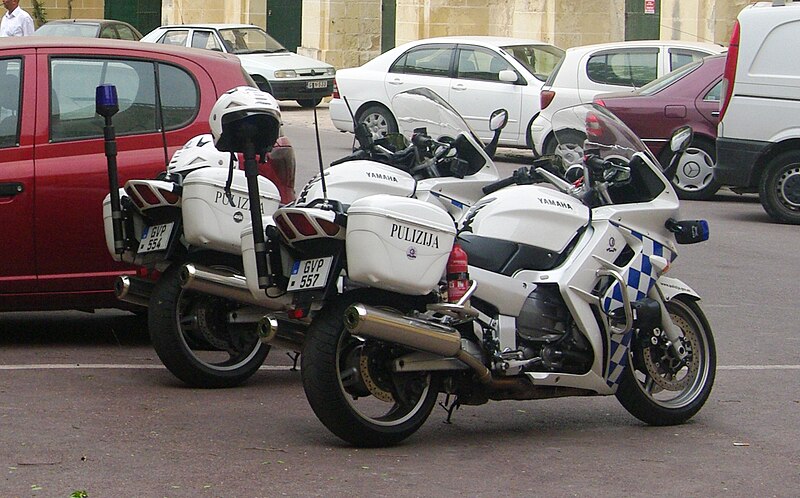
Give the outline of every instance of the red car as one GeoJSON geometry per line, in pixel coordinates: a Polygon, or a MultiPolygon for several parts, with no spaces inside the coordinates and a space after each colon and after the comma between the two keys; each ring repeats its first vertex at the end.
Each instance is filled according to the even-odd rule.
{"type": "Polygon", "coordinates": [[[694,139],[690,147],[682,157],[673,182],[680,197],[684,199],[704,200],[713,196],[720,186],[714,179],[713,171],[716,155],[716,140],[720,98],[725,54],[708,57],[686,65],[650,83],[631,93],[607,93],[596,96],[594,102],[610,110],[634,131],[666,167],[671,157],[667,145],[672,132],[683,125],[690,125],[694,131],[694,139]]]}
{"type": "MultiPolygon", "coordinates": [[[[0,311],[118,308],[129,306],[114,298],[113,281],[120,273],[135,274],[135,269],[112,261],[105,244],[101,203],[109,191],[102,119],[95,114],[95,88],[102,83],[116,85],[121,110],[113,117],[117,137],[120,186],[130,178],[152,178],[163,169],[173,152],[194,136],[209,132],[208,115],[219,95],[235,86],[255,84],[243,71],[237,57],[213,52],[112,40],[45,37],[5,38],[0,46],[0,252],[0,311]]],[[[294,170],[285,167],[290,161],[266,170],[266,175],[278,186],[286,202],[293,197],[294,170]]]]}

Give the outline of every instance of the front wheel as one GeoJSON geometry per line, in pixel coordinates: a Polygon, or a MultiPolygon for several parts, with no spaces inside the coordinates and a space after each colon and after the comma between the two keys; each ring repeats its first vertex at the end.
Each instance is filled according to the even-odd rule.
{"type": "Polygon", "coordinates": [[[764,209],[770,217],[782,223],[793,224],[800,224],[800,151],[788,151],[777,156],[769,162],[760,182],[759,191],[760,201],[764,209]]]}
{"type": "Polygon", "coordinates": [[[356,291],[340,296],[328,304],[314,320],[307,333],[301,368],[303,386],[310,405],[321,422],[338,437],[354,445],[364,447],[377,447],[395,444],[407,438],[419,429],[431,413],[438,396],[434,375],[425,372],[399,373],[392,371],[392,362],[407,351],[395,345],[353,336],[344,327],[344,311],[352,304],[357,302],[404,312],[415,307],[405,296],[370,289],[365,292],[356,291]]]}
{"type": "Polygon", "coordinates": [[[715,377],[716,361],[715,343],[707,320],[697,303],[688,297],[677,296],[665,304],[671,319],[682,331],[684,346],[689,354],[682,360],[675,358],[671,347],[663,341],[652,341],[633,338],[628,355],[628,365],[623,374],[616,396],[622,405],[635,417],[649,425],[664,426],[684,423],[698,412],[709,397],[715,377]]]}
{"type": "MultiPolygon", "coordinates": [[[[224,388],[239,385],[255,373],[264,361],[269,351],[269,346],[261,343],[254,324],[231,324],[228,319],[229,313],[240,306],[235,302],[183,289],[178,276],[183,263],[178,262],[170,266],[157,282],[151,295],[148,316],[148,326],[152,343],[160,359],[171,373],[190,386],[202,388],[224,388]]],[[[241,263],[226,255],[219,255],[214,258],[199,261],[214,268],[241,271],[241,263]]]]}

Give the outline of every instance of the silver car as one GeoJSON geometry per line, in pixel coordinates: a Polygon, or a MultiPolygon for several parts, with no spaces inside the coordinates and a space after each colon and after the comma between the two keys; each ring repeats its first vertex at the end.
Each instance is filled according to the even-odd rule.
{"type": "Polygon", "coordinates": [[[260,89],[269,93],[279,100],[296,100],[302,107],[314,107],[320,103],[323,98],[332,95],[335,69],[332,65],[291,52],[270,36],[261,28],[253,25],[237,24],[191,24],[162,26],[145,35],[141,41],[184,46],[230,53],[238,56],[244,69],[248,72],[260,89]]]}

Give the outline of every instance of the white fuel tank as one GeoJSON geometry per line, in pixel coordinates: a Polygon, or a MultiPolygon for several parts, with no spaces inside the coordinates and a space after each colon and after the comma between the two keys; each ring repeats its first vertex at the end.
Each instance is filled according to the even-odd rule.
{"type": "Polygon", "coordinates": [[[560,253],[565,249],[578,231],[589,223],[589,208],[573,197],[553,189],[536,185],[523,185],[505,188],[482,198],[467,215],[462,222],[463,227],[470,227],[469,232],[479,236],[506,240],[537,247],[560,253]]]}
{"type": "MultiPolygon", "coordinates": [[[[355,200],[371,195],[380,194],[387,194],[404,197],[410,197],[415,193],[416,182],[411,175],[399,169],[377,162],[365,160],[352,160],[333,166],[325,170],[325,179],[328,199],[338,201],[346,205],[352,204],[355,200]]],[[[303,206],[315,200],[324,198],[322,183],[318,174],[307,183],[298,195],[296,205],[303,206]]]]}

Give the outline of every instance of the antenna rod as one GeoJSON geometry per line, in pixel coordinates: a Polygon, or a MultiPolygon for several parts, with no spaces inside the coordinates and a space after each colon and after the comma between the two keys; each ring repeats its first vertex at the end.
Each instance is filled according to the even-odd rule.
{"type": "Polygon", "coordinates": [[[323,163],[321,151],[321,145],[319,133],[317,114],[316,105],[313,109],[314,115],[314,121],[316,137],[317,149],[318,156],[319,170],[320,175],[324,201],[327,203],[327,189],[325,177],[323,167],[323,163]]]}

